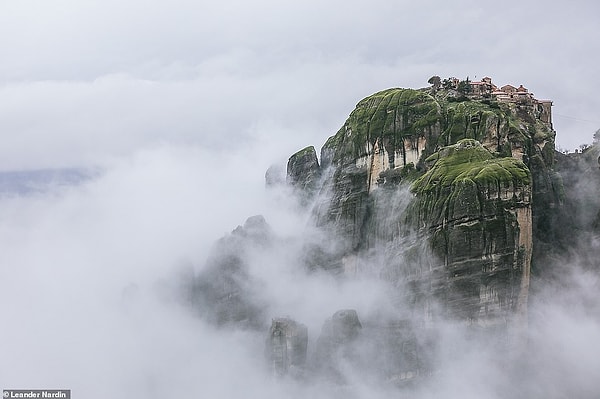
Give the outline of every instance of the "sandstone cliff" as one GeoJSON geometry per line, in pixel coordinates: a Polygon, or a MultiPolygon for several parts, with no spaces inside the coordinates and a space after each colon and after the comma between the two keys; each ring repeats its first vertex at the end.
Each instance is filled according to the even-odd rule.
{"type": "MultiPolygon", "coordinates": [[[[600,148],[597,144],[582,154],[566,155],[554,151],[554,136],[548,104],[533,101],[498,102],[489,97],[457,97],[452,89],[430,89],[388,89],[361,100],[339,131],[325,142],[318,157],[314,146],[307,147],[288,158],[286,181],[310,215],[310,224],[320,232],[319,239],[305,239],[301,260],[308,271],[325,272],[343,280],[366,276],[385,282],[387,301],[378,309],[362,315],[351,309],[340,310],[324,322],[320,333],[293,319],[294,315],[271,314],[268,299],[261,296],[261,283],[250,274],[245,260],[250,249],[267,252],[286,243],[276,238],[262,216],[253,217],[217,243],[204,271],[196,276],[191,288],[193,303],[203,317],[218,325],[234,325],[267,332],[266,354],[269,371],[276,377],[325,378],[345,385],[345,367],[359,371],[365,378],[405,385],[432,374],[440,323],[459,323],[488,344],[501,342],[500,354],[515,346],[514,333],[526,326],[529,296],[536,281],[560,277],[560,266],[581,243],[596,247],[584,264],[598,268],[600,225],[600,148]]],[[[266,175],[268,185],[283,184],[272,169],[266,175]]]]}
{"type": "MultiPolygon", "coordinates": [[[[339,238],[343,244],[312,263],[322,263],[323,268],[345,273],[360,270],[362,255],[376,248],[385,249],[378,266],[381,276],[395,284],[411,287],[412,300],[427,319],[430,300],[443,304],[445,316],[459,316],[469,322],[484,325],[501,323],[506,324],[525,315],[534,242],[540,226],[548,221],[541,209],[559,206],[561,186],[552,169],[554,158],[554,131],[534,103],[505,103],[479,98],[458,100],[443,90],[388,89],[361,100],[337,134],[328,139],[321,150],[320,172],[316,171],[314,162],[310,162],[311,176],[322,175],[314,210],[316,224],[339,238]],[[411,185],[413,199],[410,204],[396,205],[399,187],[411,185]]],[[[298,175],[299,164],[289,163],[288,176],[298,175]]],[[[299,153],[290,159],[299,159],[299,153]]]]}

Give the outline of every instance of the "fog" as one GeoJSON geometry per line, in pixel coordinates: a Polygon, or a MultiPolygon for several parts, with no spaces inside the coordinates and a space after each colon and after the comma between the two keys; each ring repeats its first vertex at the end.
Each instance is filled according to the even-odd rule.
{"type": "MultiPolygon", "coordinates": [[[[176,382],[205,374],[200,367],[193,372],[189,362],[200,362],[220,345],[204,338],[203,326],[176,307],[170,307],[159,299],[164,292],[162,278],[173,279],[179,262],[190,258],[199,263],[211,243],[250,213],[261,209],[262,174],[244,173],[244,161],[237,161],[235,156],[219,159],[197,149],[159,148],[142,152],[107,169],[100,177],[85,184],[27,197],[5,197],[1,199],[2,269],[2,319],[6,320],[1,347],[4,359],[13,359],[2,366],[2,386],[66,386],[86,397],[103,397],[109,391],[113,397],[132,397],[132,388],[150,391],[157,395],[171,385],[193,386],[176,382]],[[139,288],[141,300],[126,308],[122,298],[123,291],[133,283],[139,288]],[[220,165],[220,172],[211,165],[220,165]]],[[[227,350],[237,356],[245,351],[227,350]]]]}
{"type": "MultiPolygon", "coordinates": [[[[540,286],[530,308],[530,326],[513,354],[471,334],[453,320],[438,325],[434,355],[435,373],[415,386],[400,390],[370,375],[370,370],[342,364],[346,381],[342,386],[324,379],[273,379],[264,358],[266,331],[256,331],[228,326],[218,327],[204,319],[183,299],[183,285],[204,269],[215,242],[256,213],[264,215],[276,238],[265,248],[251,248],[247,254],[250,277],[261,287],[258,294],[270,317],[289,316],[307,325],[309,332],[309,357],[314,355],[316,341],[324,321],[339,309],[356,309],[361,320],[403,305],[390,304],[391,288],[366,272],[342,281],[325,273],[309,273],[301,264],[303,243],[310,239],[333,245],[335,241],[310,226],[308,214],[288,191],[264,188],[264,171],[268,165],[255,159],[270,159],[261,147],[219,152],[193,147],[162,146],[137,152],[106,167],[96,176],[78,185],[56,187],[26,195],[3,195],[0,199],[0,241],[2,245],[1,291],[3,330],[0,345],[3,360],[0,370],[2,388],[34,389],[54,386],[72,390],[73,397],[100,398],[158,397],[184,395],[190,397],[339,397],[373,398],[397,395],[420,398],[596,397],[599,389],[594,375],[600,366],[600,301],[597,294],[600,282],[597,272],[579,268],[575,259],[562,267],[561,284],[540,286]]],[[[592,260],[598,247],[586,248],[592,260]]]]}
{"type": "MultiPolygon", "coordinates": [[[[263,213],[277,231],[289,241],[304,233],[307,217],[295,212],[297,205],[286,193],[267,192],[264,187],[264,171],[268,165],[252,161],[248,154],[259,155],[261,150],[215,154],[198,148],[161,147],[139,152],[104,169],[96,178],[75,186],[62,186],[28,195],[5,195],[0,200],[0,241],[2,245],[1,289],[3,332],[0,347],[4,360],[0,373],[1,387],[63,387],[82,397],[158,397],[181,395],[225,397],[258,396],[273,397],[294,392],[268,378],[263,352],[266,335],[212,327],[181,303],[180,282],[189,276],[188,264],[200,271],[215,241],[254,213],[263,213]]],[[[297,253],[275,252],[254,255],[251,262],[253,274],[266,284],[266,296],[273,301],[274,316],[288,314],[303,320],[316,332],[323,320],[340,307],[368,308],[378,296],[375,283],[367,283],[368,290],[356,296],[357,283],[339,286],[330,278],[324,276],[311,278],[298,269],[297,253]]]]}
{"type": "Polygon", "coordinates": [[[319,143],[338,129],[359,99],[389,87],[425,87],[431,75],[477,79],[490,75],[496,84],[526,85],[539,99],[554,99],[554,123],[559,147],[571,150],[590,141],[600,122],[596,116],[598,84],[593,78],[598,62],[597,24],[598,4],[589,0],[563,3],[506,1],[497,5],[465,0],[450,4],[380,0],[368,3],[353,1],[285,3],[263,0],[250,3],[227,1],[126,2],[88,0],[84,2],[65,0],[52,3],[26,0],[0,3],[0,99],[0,170],[87,166],[130,155],[141,148],[165,144],[242,148],[257,136],[287,144],[286,154],[308,143],[319,143]]]}
{"type": "MultiPolygon", "coordinates": [[[[0,2],[0,173],[15,172],[0,189],[0,320],[0,388],[36,389],[56,387],[72,390],[73,398],[190,397],[388,397],[394,395],[419,398],[596,397],[598,390],[594,373],[600,368],[598,276],[590,267],[600,256],[597,240],[587,239],[552,267],[561,273],[561,286],[539,284],[530,307],[530,325],[523,338],[528,350],[507,355],[469,335],[452,320],[439,325],[434,363],[440,366],[426,384],[400,391],[374,377],[364,368],[343,365],[347,386],[318,380],[272,379],[263,354],[266,332],[213,325],[186,301],[185,285],[204,270],[218,239],[227,235],[251,215],[263,214],[275,237],[266,250],[251,250],[246,254],[250,276],[257,282],[257,299],[269,317],[289,316],[309,327],[309,357],[325,320],[339,309],[356,309],[361,320],[381,310],[394,312],[404,305],[388,303],[393,290],[367,272],[343,282],[325,273],[309,273],[300,265],[307,241],[335,247],[336,239],[311,228],[308,213],[286,189],[265,189],[264,172],[273,163],[285,166],[288,155],[310,144],[320,145],[339,128],[360,98],[389,87],[423,87],[431,75],[480,78],[489,74],[497,84],[526,85],[537,97],[554,99],[553,115],[558,147],[571,150],[591,140],[600,123],[594,113],[599,107],[595,77],[598,61],[598,3],[590,1],[563,3],[507,1],[495,5],[465,0],[444,4],[431,1],[347,1],[286,3],[263,0],[253,2],[227,1],[118,2],[105,0],[44,2],[26,0],[0,2]],[[54,168],[71,168],[79,177],[29,185],[15,191],[4,185],[9,179],[54,168]]],[[[597,188],[582,184],[589,196],[597,195],[597,188]]],[[[380,266],[375,258],[364,267],[374,271],[380,266]]]]}

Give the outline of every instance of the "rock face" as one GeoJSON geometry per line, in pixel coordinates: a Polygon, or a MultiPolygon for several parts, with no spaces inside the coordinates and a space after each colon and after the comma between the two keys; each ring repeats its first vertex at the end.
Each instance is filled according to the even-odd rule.
{"type": "Polygon", "coordinates": [[[321,334],[317,342],[317,363],[319,367],[331,369],[337,365],[340,357],[345,358],[351,357],[352,344],[359,336],[362,326],[358,318],[356,310],[346,309],[337,311],[331,318],[326,321],[322,329],[321,334]]]}
{"type": "MultiPolygon", "coordinates": [[[[220,326],[238,326],[264,332],[271,318],[265,352],[270,373],[277,377],[296,377],[307,380],[321,377],[347,385],[349,374],[375,381],[403,385],[435,373],[434,354],[442,326],[458,325],[487,345],[494,341],[505,354],[506,345],[514,345],[513,333],[526,324],[529,294],[536,281],[560,276],[560,265],[568,262],[570,252],[582,245],[593,248],[578,258],[583,267],[597,268],[600,255],[600,144],[596,144],[580,154],[566,155],[555,152],[549,102],[523,101],[497,102],[489,98],[451,97],[451,90],[439,86],[434,90],[388,89],[361,100],[341,129],[322,146],[320,164],[314,147],[307,147],[290,157],[286,172],[286,182],[300,198],[318,234],[302,243],[302,261],[308,271],[333,275],[340,280],[366,276],[382,282],[387,298],[360,316],[354,309],[341,309],[325,322],[312,350],[306,326],[288,317],[272,319],[267,301],[261,294],[261,286],[250,271],[247,260],[252,251],[268,251],[285,243],[278,241],[263,218],[256,215],[218,242],[203,271],[195,277],[190,296],[204,318],[220,326]]],[[[268,186],[282,184],[282,173],[271,168],[266,175],[268,186]]]]}
{"type": "Polygon", "coordinates": [[[389,89],[375,94],[360,101],[342,128],[325,143],[321,151],[322,170],[326,173],[321,191],[324,202],[317,206],[317,225],[326,228],[333,228],[335,235],[346,244],[336,256],[358,250],[364,241],[365,225],[368,220],[369,196],[377,186],[391,180],[406,167],[414,167],[423,153],[427,152],[427,146],[432,147],[441,131],[441,111],[435,99],[424,92],[400,89],[389,89]]]}
{"type": "Polygon", "coordinates": [[[287,181],[291,186],[300,190],[300,191],[310,195],[315,190],[320,174],[320,169],[315,149],[314,147],[310,146],[296,153],[290,157],[287,167],[287,181]]]}
{"type": "Polygon", "coordinates": [[[565,264],[573,263],[574,258],[580,266],[589,269],[597,269],[600,256],[600,169],[597,159],[600,155],[600,143],[598,142],[581,153],[564,154],[557,152],[555,156],[556,162],[555,169],[556,175],[555,179],[560,179],[563,188],[560,192],[560,206],[540,207],[537,215],[539,222],[534,233],[535,240],[533,249],[532,272],[533,278],[537,280],[559,279],[565,264]]]}
{"type": "Polygon", "coordinates": [[[298,377],[303,374],[307,357],[308,331],[306,326],[288,318],[273,318],[266,345],[266,354],[271,374],[276,377],[282,377],[288,375],[298,377]]]}
{"type": "Polygon", "coordinates": [[[277,165],[273,165],[269,167],[265,173],[265,181],[266,187],[274,187],[284,185],[286,182],[286,174],[285,170],[277,165]]]}
{"type": "Polygon", "coordinates": [[[196,276],[190,288],[193,307],[207,320],[220,326],[233,324],[247,328],[261,328],[265,325],[268,316],[264,313],[265,305],[261,299],[260,288],[250,275],[246,261],[249,251],[258,248],[267,249],[272,243],[273,238],[271,228],[261,215],[248,218],[244,225],[238,227],[229,235],[219,240],[214,247],[203,271],[196,276]]]}
{"type": "Polygon", "coordinates": [[[434,165],[412,184],[412,190],[418,195],[409,213],[424,235],[431,237],[434,260],[418,273],[418,279],[432,282],[431,294],[435,300],[444,303],[452,316],[486,325],[506,321],[511,315],[526,312],[532,244],[531,174],[523,162],[511,157],[497,158],[478,142],[471,139],[463,139],[456,144],[445,148],[426,159],[434,165]]]}
{"type": "Polygon", "coordinates": [[[288,318],[274,318],[266,342],[265,353],[271,374],[275,377],[290,377],[304,379],[321,379],[345,385],[351,382],[345,379],[344,370],[350,368],[369,376],[369,378],[398,385],[403,385],[429,373],[427,354],[426,348],[434,347],[433,341],[426,331],[420,331],[420,341],[409,320],[389,320],[379,317],[371,318],[365,323],[361,322],[356,311],[352,309],[344,309],[336,312],[324,323],[311,357],[308,357],[308,331],[306,326],[288,318]]]}
{"type": "Polygon", "coordinates": [[[396,384],[403,384],[427,372],[424,360],[419,358],[424,351],[420,348],[411,324],[406,320],[389,320],[379,317],[373,318],[362,324],[356,311],[351,309],[336,311],[330,319],[326,320],[316,345],[316,354],[314,360],[314,367],[321,376],[343,384],[347,382],[342,371],[343,367],[349,367],[369,375],[369,377],[396,384]]]}
{"type": "Polygon", "coordinates": [[[359,360],[359,341],[362,325],[355,310],[349,309],[344,309],[334,313],[332,317],[325,321],[320,335],[316,344],[316,350],[314,362],[315,369],[320,377],[335,381],[339,383],[345,383],[343,375],[340,369],[346,365],[351,365],[356,366],[359,360]]]}
{"type": "MultiPolygon", "coordinates": [[[[432,318],[431,303],[442,304],[442,316],[459,317],[467,322],[485,326],[509,323],[526,315],[531,263],[535,237],[547,220],[542,210],[560,205],[561,183],[551,168],[554,161],[554,132],[550,123],[532,103],[500,103],[489,99],[457,100],[443,90],[388,89],[361,100],[340,130],[325,143],[321,151],[321,183],[314,207],[315,223],[342,243],[318,256],[313,263],[322,263],[323,268],[345,274],[358,272],[374,250],[379,254],[379,275],[398,286],[405,300],[413,303],[424,319],[432,318]],[[411,185],[412,200],[407,204],[399,203],[400,187],[411,185]]],[[[303,152],[293,155],[295,169],[315,168],[316,162],[311,160],[301,167],[296,163],[305,156],[303,152]]]]}

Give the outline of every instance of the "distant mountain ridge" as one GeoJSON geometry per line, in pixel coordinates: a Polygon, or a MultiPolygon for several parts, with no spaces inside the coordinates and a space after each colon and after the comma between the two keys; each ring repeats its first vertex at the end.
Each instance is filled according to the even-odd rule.
{"type": "Polygon", "coordinates": [[[30,195],[36,193],[44,192],[59,186],[72,186],[80,184],[96,176],[98,172],[90,169],[82,168],[58,168],[56,169],[19,170],[7,171],[0,171],[0,195],[30,195]]]}

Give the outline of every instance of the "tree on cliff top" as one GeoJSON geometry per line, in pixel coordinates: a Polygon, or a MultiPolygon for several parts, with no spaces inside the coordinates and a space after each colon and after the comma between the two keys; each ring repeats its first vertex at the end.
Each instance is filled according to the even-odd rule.
{"type": "Polygon", "coordinates": [[[428,83],[432,85],[433,90],[436,91],[441,87],[442,82],[440,77],[436,75],[433,75],[428,81],[428,83]]]}
{"type": "Polygon", "coordinates": [[[469,76],[468,78],[467,76],[466,80],[460,81],[457,88],[457,91],[461,94],[465,95],[471,92],[471,88],[469,76]]]}

